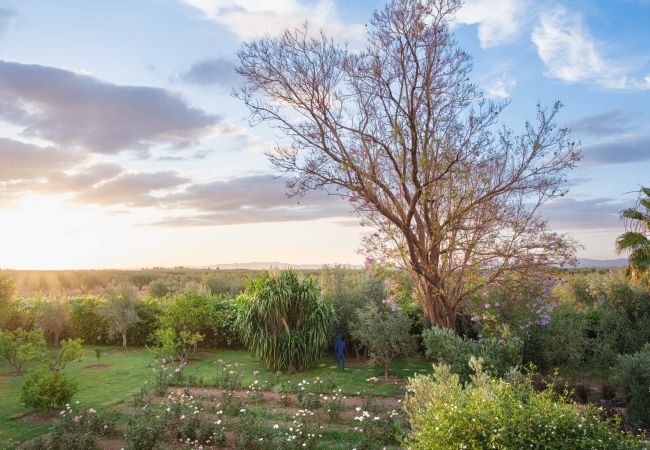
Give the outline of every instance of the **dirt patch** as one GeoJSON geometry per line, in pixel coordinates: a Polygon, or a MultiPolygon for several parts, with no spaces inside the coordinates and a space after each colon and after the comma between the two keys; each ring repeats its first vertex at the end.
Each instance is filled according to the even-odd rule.
{"type": "Polygon", "coordinates": [[[20,417],[19,422],[23,423],[32,424],[41,424],[48,423],[56,419],[60,416],[60,412],[55,410],[43,412],[36,412],[30,413],[20,417]]]}
{"type": "Polygon", "coordinates": [[[105,369],[111,366],[108,364],[96,364],[94,365],[90,365],[83,368],[85,370],[93,371],[105,369]]]}
{"type": "Polygon", "coordinates": [[[19,374],[19,373],[14,371],[10,371],[8,372],[4,372],[0,373],[0,376],[5,377],[12,378],[17,377],[22,375],[24,374],[19,374]]]}

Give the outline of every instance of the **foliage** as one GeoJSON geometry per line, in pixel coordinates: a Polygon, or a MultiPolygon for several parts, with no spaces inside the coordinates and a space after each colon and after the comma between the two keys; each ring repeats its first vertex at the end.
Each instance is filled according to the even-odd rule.
{"type": "Polygon", "coordinates": [[[67,377],[63,372],[50,370],[42,368],[27,377],[23,385],[21,395],[21,400],[26,406],[43,410],[47,410],[54,407],[63,408],[71,399],[78,390],[78,382],[67,377]]]}
{"type": "Polygon", "coordinates": [[[405,356],[411,356],[416,351],[416,340],[414,336],[410,335],[411,321],[407,313],[402,310],[392,311],[387,307],[371,304],[356,311],[356,317],[351,330],[353,337],[368,348],[371,358],[378,363],[384,366],[384,376],[388,378],[390,362],[395,358],[405,356]]]}
{"type": "Polygon", "coordinates": [[[626,221],[629,229],[617,238],[616,245],[618,253],[629,252],[629,257],[628,274],[634,279],[640,279],[644,277],[650,286],[650,277],[648,277],[650,269],[650,187],[641,187],[637,208],[628,208],[621,213],[622,218],[626,221]]]}
{"type": "Polygon", "coordinates": [[[61,341],[61,346],[55,358],[51,361],[49,365],[52,370],[57,371],[63,370],[68,363],[77,360],[81,359],[83,352],[82,344],[83,340],[79,338],[75,339],[69,339],[61,341]]]}
{"type": "Polygon", "coordinates": [[[318,299],[318,290],[315,280],[310,277],[300,280],[294,271],[284,271],[276,275],[268,273],[251,282],[245,292],[250,302],[237,319],[243,341],[248,348],[267,368],[284,372],[300,371],[311,367],[326,347],[328,334],[335,316],[331,305],[318,299]]]}
{"type": "Polygon", "coordinates": [[[7,308],[11,302],[15,293],[16,287],[15,281],[10,271],[0,270],[0,312],[7,308]]]}
{"type": "Polygon", "coordinates": [[[616,364],[612,370],[612,377],[615,382],[622,384],[624,388],[627,407],[626,417],[632,425],[650,428],[650,343],[648,343],[638,352],[631,354],[618,356],[616,364]]]}
{"type": "Polygon", "coordinates": [[[497,448],[504,449],[561,449],[589,450],[599,448],[627,450],[643,448],[641,442],[630,435],[620,432],[616,420],[602,420],[599,410],[593,405],[579,406],[563,396],[556,399],[550,388],[540,392],[535,391],[530,378],[519,377],[509,381],[491,378],[483,372],[479,362],[473,358],[470,362],[473,372],[470,384],[463,388],[457,375],[453,373],[450,366],[442,364],[435,366],[433,376],[418,375],[410,379],[405,408],[412,430],[406,445],[414,450],[432,448],[430,443],[436,443],[436,448],[441,450],[497,448]]]}
{"type": "Polygon", "coordinates": [[[236,325],[238,306],[236,300],[227,296],[209,296],[186,293],[167,298],[163,305],[163,309],[160,319],[160,326],[164,328],[173,328],[178,334],[182,331],[205,336],[205,345],[213,348],[238,343],[238,335],[236,325]]]}
{"type": "Polygon", "coordinates": [[[129,284],[110,284],[106,290],[106,301],[99,307],[98,312],[101,317],[106,321],[111,331],[116,334],[121,334],[123,348],[126,349],[127,343],[127,331],[141,320],[137,312],[139,301],[135,288],[129,284]]]}
{"type": "Polygon", "coordinates": [[[71,314],[69,305],[67,299],[63,298],[47,299],[39,303],[36,321],[37,326],[42,329],[46,336],[50,335],[53,339],[54,345],[58,346],[61,334],[71,321],[71,314]]]}
{"type": "Polygon", "coordinates": [[[192,333],[183,329],[177,333],[175,329],[170,326],[165,328],[159,328],[154,334],[154,339],[157,345],[152,349],[156,357],[179,361],[182,364],[186,364],[190,354],[195,351],[198,344],[203,341],[204,337],[201,333],[192,333]]]}
{"type": "Polygon", "coordinates": [[[83,339],[83,341],[89,344],[105,344],[109,342],[110,338],[110,332],[107,323],[98,312],[102,301],[98,297],[73,297],[68,300],[71,316],[70,334],[74,337],[83,339]]]}
{"type": "Polygon", "coordinates": [[[356,310],[369,303],[379,304],[385,297],[385,289],[380,277],[373,275],[366,271],[353,270],[340,266],[326,267],[321,270],[318,281],[322,291],[323,298],[332,305],[336,313],[337,319],[330,334],[330,338],[340,334],[355,352],[357,357],[363,346],[361,342],[353,338],[351,332],[356,310]]]}
{"type": "Polygon", "coordinates": [[[77,404],[73,406],[68,405],[61,411],[59,420],[54,423],[47,446],[48,449],[59,450],[94,450],[97,446],[97,438],[109,436],[115,433],[116,429],[116,414],[98,411],[93,408],[87,408],[77,404]]]}
{"type": "Polygon", "coordinates": [[[509,341],[490,337],[479,341],[461,337],[452,331],[433,326],[423,332],[423,338],[426,349],[426,356],[449,365],[453,373],[458,374],[463,381],[468,379],[471,374],[471,369],[468,364],[471,357],[480,358],[489,370],[495,374],[503,376],[519,363],[521,343],[514,339],[509,341]]]}
{"type": "Polygon", "coordinates": [[[0,355],[15,369],[18,374],[21,374],[25,363],[43,358],[47,350],[45,339],[41,330],[27,331],[20,328],[14,331],[0,330],[0,355]]]}

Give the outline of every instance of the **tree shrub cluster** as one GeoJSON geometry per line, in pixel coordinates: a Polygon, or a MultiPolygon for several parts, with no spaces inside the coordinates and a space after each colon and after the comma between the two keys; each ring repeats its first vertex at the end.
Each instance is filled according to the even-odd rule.
{"type": "Polygon", "coordinates": [[[473,371],[468,385],[461,384],[459,376],[453,372],[451,366],[443,364],[435,366],[433,375],[417,375],[409,380],[408,394],[405,400],[405,408],[412,430],[406,446],[415,450],[436,448],[442,450],[495,448],[502,449],[560,449],[590,450],[595,448],[628,450],[644,448],[644,444],[632,435],[620,431],[619,423],[613,419],[603,419],[599,410],[593,405],[577,405],[565,396],[556,396],[551,388],[541,391],[535,391],[531,378],[516,376],[507,380],[494,378],[484,373],[478,360],[472,358],[469,363],[473,371]]]}

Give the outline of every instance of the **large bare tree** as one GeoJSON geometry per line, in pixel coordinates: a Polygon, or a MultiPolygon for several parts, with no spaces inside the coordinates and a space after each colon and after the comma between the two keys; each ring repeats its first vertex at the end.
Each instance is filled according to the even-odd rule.
{"type": "Polygon", "coordinates": [[[460,6],[460,0],[393,0],[372,15],[364,48],[354,52],[322,33],[314,33],[307,24],[276,38],[267,37],[244,44],[239,53],[239,71],[246,83],[237,93],[250,109],[253,123],[268,122],[288,135],[289,141],[268,154],[276,167],[290,175],[289,194],[300,195],[311,189],[323,189],[348,198],[366,223],[377,230],[364,241],[367,253],[397,263],[412,276],[424,312],[432,323],[452,329],[465,301],[483,287],[502,281],[509,273],[527,274],[571,259],[574,247],[562,236],[550,232],[539,214],[539,207],[548,200],[564,194],[565,174],[580,158],[567,130],[557,126],[555,118],[561,104],[546,109],[539,107],[535,123],[526,123],[520,135],[498,124],[504,105],[487,101],[479,89],[469,81],[471,62],[469,55],[457,46],[448,24],[460,6]]]}

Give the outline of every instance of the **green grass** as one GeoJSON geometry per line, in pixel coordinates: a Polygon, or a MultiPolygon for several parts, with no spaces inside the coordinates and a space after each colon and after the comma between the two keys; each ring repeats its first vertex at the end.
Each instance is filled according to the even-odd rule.
{"type": "MultiPolygon", "coordinates": [[[[146,350],[136,349],[125,352],[112,348],[104,348],[104,353],[98,363],[92,347],[86,347],[81,361],[70,363],[64,372],[79,381],[80,390],[73,400],[94,408],[101,408],[121,403],[138,390],[146,380],[152,383],[155,358],[146,350]],[[96,364],[107,364],[108,368],[88,371],[87,367],[96,364]]],[[[402,384],[382,382],[383,368],[361,365],[348,367],[345,372],[338,372],[333,356],[321,358],[314,369],[296,374],[280,375],[273,379],[279,384],[289,381],[296,384],[304,379],[311,381],[314,377],[322,377],[325,386],[330,382],[351,396],[370,388],[375,396],[392,396],[402,394],[402,384]],[[365,381],[373,376],[381,379],[375,383],[365,381]]],[[[19,418],[33,411],[21,405],[20,395],[25,376],[16,377],[4,376],[13,369],[5,363],[0,363],[0,447],[10,438],[21,441],[45,433],[49,425],[22,422],[19,418]]],[[[201,353],[183,372],[185,376],[203,377],[208,380],[216,374],[220,359],[227,363],[236,364],[244,387],[254,380],[254,371],[259,371],[260,379],[270,379],[273,375],[258,364],[245,350],[221,350],[201,353]]],[[[396,361],[392,367],[391,375],[404,379],[416,373],[430,372],[431,365],[421,360],[409,361],[396,361]]]]}

